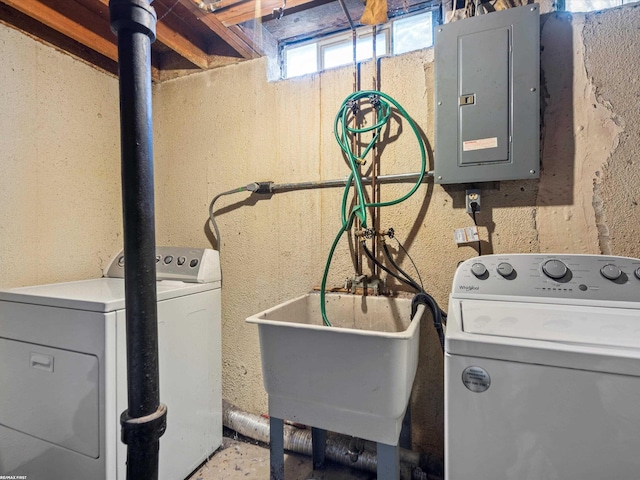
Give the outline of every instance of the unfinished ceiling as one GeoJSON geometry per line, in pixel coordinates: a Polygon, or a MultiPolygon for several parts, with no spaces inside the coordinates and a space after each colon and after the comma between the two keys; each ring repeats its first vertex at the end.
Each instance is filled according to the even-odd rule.
{"type": "MultiPolygon", "coordinates": [[[[195,0],[155,0],[152,4],[157,14],[156,40],[152,45],[152,77],[157,81],[190,71],[204,70],[276,53],[278,42],[289,39],[300,39],[349,28],[349,22],[345,9],[356,24],[364,9],[363,0],[344,0],[344,8],[338,0],[207,0],[203,2],[195,0]]],[[[117,73],[117,39],[110,29],[108,0],[0,0],[0,22],[10,25],[113,73],[117,73]]],[[[422,0],[388,0],[389,13],[391,17],[414,10],[427,3],[422,0]]]]}

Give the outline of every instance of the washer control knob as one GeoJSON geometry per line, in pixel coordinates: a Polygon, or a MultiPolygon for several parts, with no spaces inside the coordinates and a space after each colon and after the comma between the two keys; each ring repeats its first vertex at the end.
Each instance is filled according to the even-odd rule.
{"type": "Polygon", "coordinates": [[[640,267],[638,267],[635,271],[635,275],[640,281],[640,267]]]}
{"type": "Polygon", "coordinates": [[[167,255],[164,259],[164,263],[168,265],[169,264],[173,261],[173,256],[169,255],[167,255]]]}
{"type": "Polygon", "coordinates": [[[118,260],[118,266],[120,267],[124,267],[124,263],[125,261],[124,256],[120,256],[118,260]]]}
{"type": "Polygon", "coordinates": [[[186,261],[186,257],[182,256],[179,256],[177,259],[177,265],[182,266],[186,261]]]}
{"type": "Polygon", "coordinates": [[[547,260],[542,266],[542,269],[545,275],[553,279],[559,279],[563,277],[567,274],[568,270],[567,266],[561,261],[556,259],[547,260]]]}
{"type": "Polygon", "coordinates": [[[479,278],[483,276],[487,273],[487,268],[481,263],[474,263],[471,268],[471,270],[474,275],[479,278]]]}
{"type": "Polygon", "coordinates": [[[602,276],[612,281],[614,281],[620,278],[622,274],[622,272],[619,267],[613,264],[607,264],[601,268],[600,272],[602,276]]]}
{"type": "Polygon", "coordinates": [[[511,264],[505,262],[498,264],[497,270],[500,275],[505,278],[511,276],[514,272],[514,270],[511,264]]]}

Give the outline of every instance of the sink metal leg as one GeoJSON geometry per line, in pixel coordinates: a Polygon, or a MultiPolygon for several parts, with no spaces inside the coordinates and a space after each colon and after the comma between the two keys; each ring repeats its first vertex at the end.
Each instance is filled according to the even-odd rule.
{"type": "Polygon", "coordinates": [[[385,444],[378,442],[377,445],[377,480],[400,480],[400,476],[399,447],[385,444]]]}
{"type": "Polygon", "coordinates": [[[410,450],[412,447],[412,441],[411,418],[411,408],[410,404],[407,408],[405,415],[403,419],[402,426],[399,438],[399,442],[398,445],[402,448],[410,450]]]}
{"type": "Polygon", "coordinates": [[[326,446],[327,436],[327,431],[323,429],[312,427],[311,434],[312,432],[312,447],[313,469],[315,470],[324,468],[326,446]]]}
{"type": "Polygon", "coordinates": [[[270,417],[270,480],[284,480],[284,421],[281,419],[270,417]]]}

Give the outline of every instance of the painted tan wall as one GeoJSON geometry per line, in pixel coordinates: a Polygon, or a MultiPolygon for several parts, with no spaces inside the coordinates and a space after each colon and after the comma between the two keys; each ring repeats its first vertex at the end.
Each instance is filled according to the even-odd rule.
{"type": "Polygon", "coordinates": [[[38,284],[99,276],[102,268],[121,245],[121,224],[119,178],[119,140],[117,80],[69,56],[42,44],[19,32],[0,24],[0,144],[0,288],[38,284]]]}
{"type": "MultiPolygon", "coordinates": [[[[544,112],[543,171],[540,181],[503,182],[483,187],[482,210],[479,214],[485,252],[590,252],[640,256],[638,206],[639,82],[640,7],[630,6],[588,16],[548,15],[542,18],[542,55],[544,112]]],[[[0,287],[94,277],[121,243],[117,93],[117,80],[12,30],[0,25],[0,132],[0,203],[0,287]]],[[[155,85],[154,98],[158,244],[208,246],[211,235],[207,222],[207,205],[215,194],[257,180],[288,182],[341,178],[348,172],[332,133],[333,118],[342,100],[353,88],[350,68],[272,84],[265,81],[265,61],[257,60],[155,85]]],[[[245,317],[318,286],[327,253],[339,226],[340,189],[279,194],[269,199],[254,200],[244,193],[222,198],[216,206],[222,235],[224,397],[233,403],[252,412],[266,412],[256,327],[244,324],[245,317]]],[[[428,184],[402,206],[383,209],[381,227],[393,227],[419,266],[427,288],[445,309],[451,281],[458,262],[474,255],[473,247],[457,247],[452,241],[452,229],[472,224],[465,212],[462,189],[428,184]]],[[[413,392],[415,448],[441,454],[443,437],[442,359],[429,322],[423,322],[420,366],[413,392]]],[[[426,50],[382,61],[382,90],[398,99],[432,141],[433,135],[433,52],[426,50]]],[[[416,171],[417,149],[407,127],[398,141],[385,147],[382,157],[382,173],[416,171]]],[[[347,243],[344,239],[336,253],[329,285],[339,285],[353,272],[347,243]]],[[[383,199],[398,195],[404,186],[384,186],[383,199]]],[[[370,66],[364,66],[363,79],[371,78],[370,66]]],[[[401,265],[412,271],[405,258],[401,265]]]]}
{"type": "MultiPolygon", "coordinates": [[[[516,181],[485,185],[478,220],[482,228],[483,252],[542,252],[607,253],[640,256],[638,206],[638,135],[639,61],[634,52],[640,51],[640,7],[628,7],[592,15],[545,15],[542,22],[542,56],[544,109],[543,172],[540,181],[516,181]]],[[[341,102],[353,87],[350,68],[274,83],[265,82],[265,61],[257,60],[164,83],[155,88],[155,107],[158,201],[158,232],[161,243],[209,246],[207,211],[209,200],[218,193],[255,181],[294,182],[345,177],[348,172],[332,133],[333,119],[341,102]]],[[[326,255],[340,224],[340,189],[277,194],[270,200],[255,200],[244,193],[222,198],[216,206],[222,236],[224,397],[241,408],[255,412],[267,412],[266,399],[262,386],[260,357],[256,327],[244,323],[245,317],[319,286],[326,255]]],[[[444,308],[457,263],[475,254],[470,246],[457,247],[452,240],[453,229],[470,225],[461,188],[425,185],[403,205],[382,210],[381,227],[393,227],[417,263],[427,288],[444,308]]],[[[442,359],[430,324],[423,323],[421,359],[413,394],[414,447],[441,454],[443,439],[442,359]]],[[[381,61],[382,89],[402,104],[431,140],[433,136],[433,52],[429,49],[381,61]]],[[[399,141],[385,146],[382,158],[382,174],[416,171],[417,149],[406,125],[399,141]]],[[[329,285],[339,285],[353,272],[346,240],[342,241],[336,253],[329,285]]],[[[382,199],[395,197],[407,186],[384,186],[382,199]]],[[[363,85],[369,84],[370,66],[363,68],[363,85]]],[[[404,258],[402,265],[411,272],[411,266],[404,258]]]]}

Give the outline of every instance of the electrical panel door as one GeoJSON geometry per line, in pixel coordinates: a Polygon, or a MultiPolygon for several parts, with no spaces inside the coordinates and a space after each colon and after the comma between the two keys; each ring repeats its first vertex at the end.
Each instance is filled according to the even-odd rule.
{"type": "Polygon", "coordinates": [[[534,4],[469,18],[437,27],[435,39],[435,90],[436,106],[435,143],[435,182],[444,184],[538,178],[539,171],[539,6],[534,4]]]}

